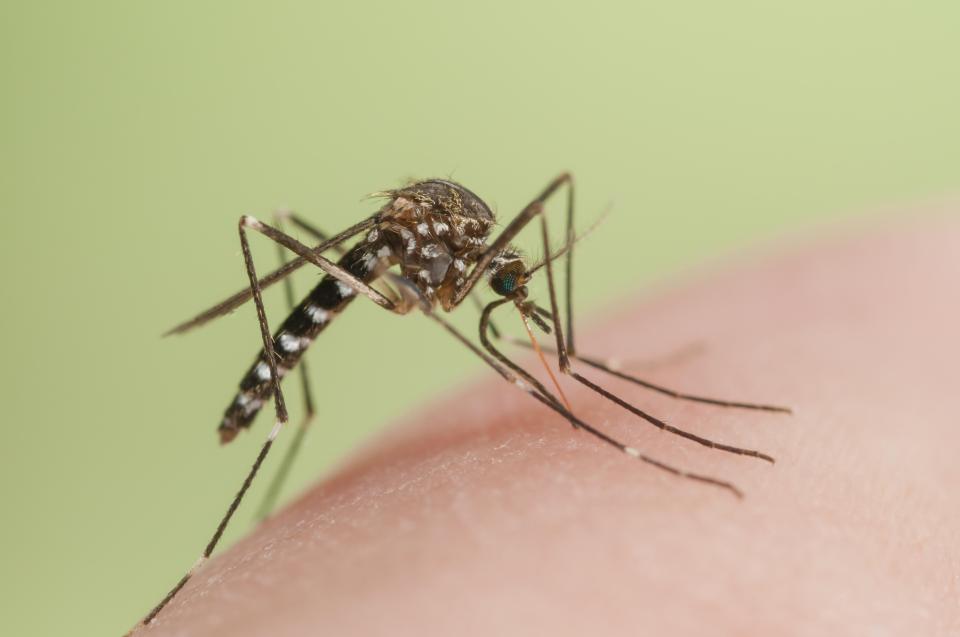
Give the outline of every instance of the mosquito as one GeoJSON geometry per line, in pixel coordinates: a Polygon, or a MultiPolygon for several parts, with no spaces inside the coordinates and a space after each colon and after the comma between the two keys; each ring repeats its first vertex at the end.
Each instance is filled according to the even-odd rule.
{"type": "Polygon", "coordinates": [[[672,466],[617,440],[577,416],[545,360],[544,351],[556,356],[560,372],[661,430],[717,450],[774,463],[774,458],[758,451],[725,445],[680,429],[644,411],[577,372],[574,361],[673,398],[729,408],[791,413],[787,407],[716,399],[684,393],[637,378],[600,359],[578,354],[575,346],[573,324],[573,249],[579,238],[574,230],[574,181],[570,173],[562,173],[551,182],[490,242],[495,216],[482,199],[462,185],[449,180],[429,179],[372,195],[387,201],[376,213],[330,238],[294,213],[278,214],[273,226],[245,214],[238,223],[239,238],[249,286],[166,333],[183,334],[229,312],[253,299],[263,345],[225,412],[218,429],[222,444],[232,441],[241,430],[247,429],[267,401],[274,399],[275,422],[238,491],[199,558],[166,596],[143,618],[141,625],[150,624],[210,557],[289,417],[280,382],[299,362],[305,401],[304,417],[260,508],[261,517],[269,512],[315,410],[303,356],[310,344],[359,295],[390,312],[403,315],[417,309],[475,354],[502,377],[583,432],[634,459],[679,478],[703,483],[742,498],[742,492],[732,483],[672,466]],[[494,340],[526,345],[534,350],[549,373],[556,394],[494,345],[494,340]],[[247,236],[250,230],[265,236],[277,244],[282,266],[261,278],[257,275],[247,236]],[[552,251],[544,205],[564,187],[566,192],[566,234],[561,248],[552,251]],[[290,313],[275,332],[271,331],[262,300],[262,290],[283,279],[290,313]],[[471,295],[480,309],[479,346],[442,316],[460,306],[471,295]],[[532,220],[539,219],[543,258],[530,265],[511,243],[532,220]],[[521,318],[530,343],[504,337],[491,320],[495,309],[512,304],[521,318]],[[326,275],[296,306],[289,274],[308,263],[320,268],[326,275]],[[545,271],[550,304],[545,308],[529,299],[528,282],[541,269],[545,271]],[[280,229],[286,219],[321,242],[310,248],[280,229]],[[560,312],[553,263],[562,257],[565,265],[564,316],[560,312]],[[483,277],[498,298],[484,306],[473,293],[483,277]],[[555,348],[540,347],[533,328],[554,336],[555,348]],[[341,255],[336,263],[323,255],[332,249],[341,255]],[[341,245],[354,237],[361,237],[346,251],[341,245]],[[286,262],[285,250],[297,257],[286,262]]]}

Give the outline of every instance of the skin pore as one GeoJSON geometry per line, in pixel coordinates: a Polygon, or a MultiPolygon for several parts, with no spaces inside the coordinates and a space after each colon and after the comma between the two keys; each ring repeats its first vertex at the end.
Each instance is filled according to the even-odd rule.
{"type": "MultiPolygon", "coordinates": [[[[298,499],[206,565],[152,625],[137,632],[152,635],[692,635],[948,635],[960,633],[960,427],[955,404],[960,354],[960,206],[944,204],[918,221],[885,222],[880,229],[848,231],[768,254],[745,264],[724,266],[612,312],[577,335],[581,352],[618,358],[628,371],[668,386],[716,397],[793,406],[794,416],[718,408],[672,400],[574,363],[583,375],[669,422],[723,442],[770,452],[777,464],[723,454],[666,434],[561,376],[576,415],[657,459],[735,483],[747,496],[741,501],[716,488],[671,477],[598,443],[493,374],[393,426],[298,499]],[[698,354],[672,358],[670,354],[701,343],[698,354]]],[[[536,373],[529,355],[503,346],[536,373]]]]}

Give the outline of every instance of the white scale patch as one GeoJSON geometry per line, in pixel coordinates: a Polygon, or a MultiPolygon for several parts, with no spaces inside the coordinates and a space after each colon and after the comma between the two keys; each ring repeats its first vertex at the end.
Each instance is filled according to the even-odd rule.
{"type": "Polygon", "coordinates": [[[465,271],[466,267],[466,265],[464,261],[460,259],[455,259],[454,262],[454,266],[458,271],[463,272],[465,271]]]}
{"type": "Polygon", "coordinates": [[[438,222],[434,221],[433,226],[434,232],[439,235],[443,234],[449,231],[449,227],[446,223],[442,222],[438,222]]]}
{"type": "Polygon", "coordinates": [[[430,281],[430,272],[426,269],[421,269],[418,273],[419,278],[423,279],[425,281],[430,281]]]}
{"type": "Polygon", "coordinates": [[[424,222],[417,225],[417,229],[418,233],[425,236],[429,234],[429,227],[427,223],[424,222]]]}
{"type": "Polygon", "coordinates": [[[258,410],[262,407],[262,400],[258,399],[254,399],[245,404],[243,408],[244,415],[248,416],[258,410]]]}
{"type": "Polygon", "coordinates": [[[364,262],[364,266],[367,271],[372,271],[375,267],[378,260],[377,254],[373,252],[369,252],[363,256],[364,262]]]}
{"type": "Polygon", "coordinates": [[[286,352],[295,352],[300,350],[306,344],[302,341],[307,341],[307,345],[309,343],[309,339],[302,339],[287,332],[283,332],[279,336],[277,340],[279,347],[286,352]]]}
{"type": "Polygon", "coordinates": [[[440,246],[436,244],[429,244],[421,248],[421,254],[426,258],[434,258],[440,255],[440,246]]]}
{"type": "Polygon", "coordinates": [[[385,259],[392,256],[392,249],[388,246],[384,245],[378,250],[377,255],[380,259],[385,259]]]}
{"type": "Polygon", "coordinates": [[[414,236],[412,232],[405,228],[401,227],[399,231],[401,236],[404,241],[409,241],[414,236]]]}
{"type": "Polygon", "coordinates": [[[341,281],[337,281],[336,285],[340,294],[341,298],[349,298],[355,294],[355,290],[347,284],[341,281]]]}
{"type": "Polygon", "coordinates": [[[258,230],[263,229],[263,225],[259,220],[254,217],[250,215],[244,215],[243,220],[243,224],[248,227],[258,230]]]}
{"type": "Polygon", "coordinates": [[[532,387],[523,380],[519,378],[515,378],[513,382],[516,386],[526,392],[532,392],[532,387]]]}
{"type": "Polygon", "coordinates": [[[368,233],[367,238],[368,242],[372,243],[378,240],[379,236],[379,230],[375,228],[368,233]]]}
{"type": "Polygon", "coordinates": [[[268,364],[264,361],[260,361],[256,366],[254,371],[257,378],[263,381],[269,380],[271,377],[271,372],[268,364]]]}
{"type": "Polygon", "coordinates": [[[312,321],[317,324],[325,324],[329,319],[329,311],[314,305],[309,305],[305,308],[305,312],[312,321]]]}

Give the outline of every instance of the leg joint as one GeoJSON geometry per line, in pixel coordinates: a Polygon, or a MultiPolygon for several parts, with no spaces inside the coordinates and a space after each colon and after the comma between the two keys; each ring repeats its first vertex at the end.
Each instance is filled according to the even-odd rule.
{"type": "Polygon", "coordinates": [[[251,228],[256,230],[260,230],[264,227],[262,223],[257,219],[251,215],[244,214],[240,217],[239,224],[240,228],[251,228]]]}

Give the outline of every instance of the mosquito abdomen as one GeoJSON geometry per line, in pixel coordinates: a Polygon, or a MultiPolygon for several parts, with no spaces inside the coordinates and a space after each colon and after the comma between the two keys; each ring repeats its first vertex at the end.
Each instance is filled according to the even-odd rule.
{"type": "MultiPolygon", "coordinates": [[[[316,337],[356,296],[356,292],[348,285],[327,274],[289,315],[273,335],[273,344],[277,359],[277,371],[281,378],[294,368],[309,345],[316,337]]],[[[240,429],[248,427],[264,404],[272,395],[274,388],[265,352],[262,348],[254,362],[241,381],[239,391],[227,409],[218,429],[222,444],[231,441],[240,429]]],[[[354,247],[339,260],[338,264],[366,284],[376,279],[389,263],[392,251],[380,241],[365,241],[354,247]]]]}

